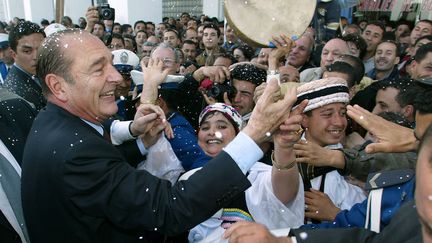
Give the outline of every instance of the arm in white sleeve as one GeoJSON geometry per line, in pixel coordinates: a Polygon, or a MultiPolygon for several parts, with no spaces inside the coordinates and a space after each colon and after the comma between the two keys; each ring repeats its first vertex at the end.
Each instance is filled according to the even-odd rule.
{"type": "Polygon", "coordinates": [[[137,145],[142,155],[146,155],[148,151],[147,150],[144,145],[141,139],[133,137],[130,131],[129,127],[132,122],[133,121],[126,121],[114,120],[111,125],[110,128],[110,133],[111,141],[113,145],[119,145],[125,142],[126,141],[132,140],[136,140],[137,145]]]}
{"type": "Polygon", "coordinates": [[[237,164],[245,175],[249,169],[260,159],[263,157],[263,152],[257,144],[248,136],[244,132],[240,132],[223,150],[231,156],[231,157],[237,164]]]}

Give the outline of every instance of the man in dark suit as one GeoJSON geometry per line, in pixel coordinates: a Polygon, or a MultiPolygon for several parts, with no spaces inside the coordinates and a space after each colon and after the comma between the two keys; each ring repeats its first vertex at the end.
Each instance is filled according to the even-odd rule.
{"type": "Polygon", "coordinates": [[[12,50],[15,63],[9,71],[9,72],[3,85],[12,92],[20,96],[34,105],[37,111],[43,108],[46,104],[44,96],[43,98],[40,80],[36,76],[36,70],[37,50],[45,36],[45,34],[41,28],[36,24],[28,21],[21,21],[9,32],[9,43],[12,50]]]}
{"type": "MultiPolygon", "coordinates": [[[[170,182],[156,178],[145,171],[137,171],[134,167],[142,158],[143,151],[139,150],[134,142],[117,149],[103,137],[104,129],[100,124],[118,111],[114,95],[115,87],[121,82],[121,76],[112,65],[112,55],[98,38],[85,31],[70,29],[49,36],[41,45],[49,48],[40,48],[36,73],[44,82],[42,86],[48,101],[47,107],[39,113],[33,125],[24,150],[22,182],[22,195],[24,215],[32,242],[158,242],[163,239],[160,234],[175,234],[183,232],[208,218],[246,189],[250,184],[245,176],[246,171],[263,155],[257,144],[261,144],[289,114],[295,99],[295,89],[282,100],[275,101],[273,95],[279,88],[275,79],[271,81],[257,105],[249,123],[231,143],[221,153],[187,181],[178,183],[172,187],[170,182]]],[[[154,142],[155,133],[164,128],[163,121],[158,123],[154,101],[143,100],[135,118],[151,119],[141,138],[147,149],[154,142]]],[[[144,75],[147,80],[163,80],[168,72],[162,71],[163,61],[151,59],[144,75]]]]}
{"type": "Polygon", "coordinates": [[[28,242],[29,240],[23,216],[21,204],[20,183],[20,179],[22,156],[25,142],[33,120],[36,115],[36,111],[31,107],[29,103],[20,97],[3,88],[0,88],[0,173],[1,177],[0,184],[0,242],[6,243],[13,242],[28,242]]]}

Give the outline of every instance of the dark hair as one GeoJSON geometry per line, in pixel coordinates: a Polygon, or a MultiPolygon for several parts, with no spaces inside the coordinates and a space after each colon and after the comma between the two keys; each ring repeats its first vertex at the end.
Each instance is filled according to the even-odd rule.
{"type": "Polygon", "coordinates": [[[135,37],[136,37],[138,33],[145,33],[145,34],[148,38],[148,35],[146,31],[144,30],[140,30],[136,32],[135,37]]]}
{"type": "Polygon", "coordinates": [[[221,52],[221,53],[216,54],[215,56],[215,60],[220,57],[223,58],[230,59],[231,61],[231,65],[237,63],[237,61],[232,54],[228,53],[221,52]]]}
{"type": "Polygon", "coordinates": [[[418,42],[422,40],[426,39],[432,42],[432,35],[424,35],[426,36],[422,36],[417,39],[415,43],[416,46],[418,42]]]}
{"type": "Polygon", "coordinates": [[[408,21],[404,19],[402,19],[398,21],[396,25],[396,27],[399,27],[401,25],[407,25],[409,28],[411,30],[413,26],[412,22],[408,21]]]}
{"type": "Polygon", "coordinates": [[[137,48],[137,44],[133,35],[129,34],[122,34],[123,40],[126,39],[126,38],[131,40],[132,42],[134,52],[136,53],[137,48]]]}
{"type": "Polygon", "coordinates": [[[99,21],[94,24],[97,25],[95,24],[99,25],[103,26],[103,28],[104,32],[106,27],[103,21],[99,21]]]}
{"type": "Polygon", "coordinates": [[[143,24],[145,28],[146,26],[146,22],[142,20],[139,20],[135,22],[133,28],[135,30],[137,25],[141,23],[142,24],[143,24]]]}
{"type": "Polygon", "coordinates": [[[18,41],[22,38],[29,35],[37,33],[42,34],[45,38],[45,34],[43,30],[35,23],[33,23],[29,21],[21,21],[14,27],[13,27],[9,33],[9,44],[11,48],[14,52],[17,52],[17,49],[18,41]]]}
{"type": "Polygon", "coordinates": [[[359,84],[363,78],[365,73],[365,68],[363,63],[361,59],[358,57],[350,55],[341,55],[339,61],[345,62],[349,64],[353,67],[353,80],[355,84],[359,84]]]}
{"type": "Polygon", "coordinates": [[[367,44],[365,40],[360,35],[354,34],[348,34],[342,37],[342,39],[346,42],[350,42],[354,43],[359,50],[360,50],[359,57],[361,60],[365,56],[367,49],[367,44]]]}
{"type": "Polygon", "coordinates": [[[146,29],[147,27],[147,25],[152,25],[155,29],[155,24],[153,22],[149,21],[145,23],[146,25],[146,29]]]}
{"type": "Polygon", "coordinates": [[[178,31],[172,28],[170,28],[166,29],[163,33],[164,34],[167,32],[171,32],[175,33],[175,34],[178,40],[179,38],[180,40],[180,36],[178,32],[178,31]]]}
{"type": "Polygon", "coordinates": [[[383,39],[383,41],[386,40],[390,40],[394,41],[396,40],[396,36],[394,32],[392,31],[388,32],[390,31],[387,31],[383,33],[382,41],[383,39]]]}
{"type": "Polygon", "coordinates": [[[180,17],[184,17],[182,16],[187,15],[190,19],[190,14],[186,12],[182,12],[184,13],[181,13],[180,17]]]}
{"type": "Polygon", "coordinates": [[[367,29],[367,26],[372,25],[374,25],[378,27],[382,30],[382,34],[384,35],[385,31],[386,33],[385,27],[383,23],[378,21],[372,21],[374,22],[369,22],[366,26],[367,29]]]}
{"type": "Polygon", "coordinates": [[[220,26],[216,26],[218,25],[211,23],[207,23],[209,24],[205,24],[203,28],[203,31],[208,28],[210,28],[215,29],[217,33],[217,37],[220,37],[221,33],[219,27],[220,26]]]}
{"type": "Polygon", "coordinates": [[[233,51],[236,49],[238,49],[242,52],[246,59],[248,59],[250,61],[253,57],[255,53],[254,52],[253,47],[252,49],[249,45],[245,44],[240,44],[239,46],[234,48],[233,51]]]}
{"type": "Polygon", "coordinates": [[[423,20],[419,20],[416,24],[416,25],[421,22],[427,23],[432,26],[432,20],[426,19],[421,19],[423,20]]]}
{"type": "Polygon", "coordinates": [[[125,43],[124,39],[122,35],[117,33],[112,33],[110,34],[105,36],[103,40],[106,46],[107,46],[111,45],[112,41],[112,39],[120,39],[123,44],[124,47],[125,43]]]}
{"type": "Polygon", "coordinates": [[[42,42],[41,46],[38,50],[38,55],[36,69],[36,73],[38,77],[42,80],[41,84],[43,93],[46,97],[51,92],[44,81],[48,74],[55,74],[60,76],[64,78],[67,82],[71,83],[75,82],[70,72],[70,68],[72,65],[74,60],[68,55],[65,55],[65,49],[61,43],[66,36],[75,35],[89,35],[94,36],[87,32],[84,32],[80,29],[67,29],[62,31],[54,33],[48,37],[42,42]]]}
{"type": "Polygon", "coordinates": [[[396,50],[396,57],[400,57],[400,46],[396,41],[392,40],[385,40],[381,41],[377,46],[377,50],[379,45],[380,47],[380,45],[385,43],[389,43],[394,45],[396,49],[395,52],[396,50]]]}
{"type": "Polygon", "coordinates": [[[421,114],[427,114],[432,113],[432,86],[419,83],[415,81],[414,80],[415,84],[412,89],[412,93],[415,94],[413,100],[414,108],[421,114]]]}
{"type": "Polygon", "coordinates": [[[195,41],[189,40],[184,40],[182,46],[182,48],[184,44],[188,44],[193,45],[196,47],[197,47],[197,43],[193,42],[195,41]]]}
{"type": "Polygon", "coordinates": [[[329,72],[337,72],[345,74],[348,76],[347,83],[349,89],[355,85],[353,70],[354,69],[349,63],[341,61],[337,61],[327,66],[326,69],[329,72]]]}
{"type": "Polygon", "coordinates": [[[122,25],[121,26],[121,33],[125,33],[126,32],[128,28],[132,28],[133,27],[129,24],[124,24],[122,25]]]}
{"type": "Polygon", "coordinates": [[[166,89],[160,88],[159,90],[158,88],[159,97],[161,97],[165,102],[167,106],[170,111],[178,111],[178,107],[180,107],[183,101],[183,95],[181,91],[177,89],[166,89]]]}
{"type": "Polygon", "coordinates": [[[426,57],[428,53],[432,52],[432,42],[421,46],[417,51],[414,57],[414,60],[418,63],[424,60],[426,57]]]}
{"type": "Polygon", "coordinates": [[[413,105],[414,97],[415,93],[414,95],[412,91],[414,85],[413,80],[409,79],[401,79],[397,80],[383,80],[379,82],[378,90],[383,90],[389,87],[395,88],[396,89],[400,92],[396,95],[395,99],[399,106],[404,107],[408,105],[413,105]]]}
{"type": "Polygon", "coordinates": [[[404,127],[411,128],[413,128],[413,124],[406,118],[401,114],[400,113],[392,112],[381,112],[378,114],[377,115],[385,119],[386,120],[404,127]]]}
{"type": "Polygon", "coordinates": [[[50,24],[48,20],[46,19],[42,19],[41,21],[41,25],[49,25],[50,24]]]}
{"type": "Polygon", "coordinates": [[[249,63],[244,63],[246,64],[239,64],[232,69],[231,72],[231,79],[234,79],[251,82],[257,86],[266,81],[267,74],[266,70],[259,68],[258,67],[254,65],[249,63]]]}

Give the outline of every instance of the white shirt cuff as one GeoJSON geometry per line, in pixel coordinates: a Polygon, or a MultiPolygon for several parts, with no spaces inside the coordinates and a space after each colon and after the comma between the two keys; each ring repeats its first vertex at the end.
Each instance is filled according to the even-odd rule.
{"type": "Polygon", "coordinates": [[[240,132],[223,150],[231,156],[231,157],[237,164],[245,175],[249,169],[263,156],[263,152],[257,144],[248,136],[244,132],[240,132]]]}
{"type": "Polygon", "coordinates": [[[136,141],[138,147],[140,151],[143,156],[148,154],[148,150],[145,147],[141,139],[139,138],[137,138],[136,141]]]}
{"type": "Polygon", "coordinates": [[[112,144],[117,145],[119,145],[129,140],[135,139],[130,133],[129,128],[129,124],[133,121],[126,121],[114,120],[111,125],[110,130],[111,140],[112,144]]]}

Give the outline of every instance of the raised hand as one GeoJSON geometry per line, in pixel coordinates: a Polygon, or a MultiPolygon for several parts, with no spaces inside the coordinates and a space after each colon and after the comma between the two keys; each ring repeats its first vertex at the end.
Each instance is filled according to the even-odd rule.
{"type": "Polygon", "coordinates": [[[357,105],[352,106],[348,105],[347,108],[347,115],[356,122],[375,136],[378,140],[377,142],[367,145],[365,150],[367,153],[386,152],[405,152],[415,150],[418,144],[418,140],[415,138],[413,130],[388,121],[368,111],[357,105]]]}

